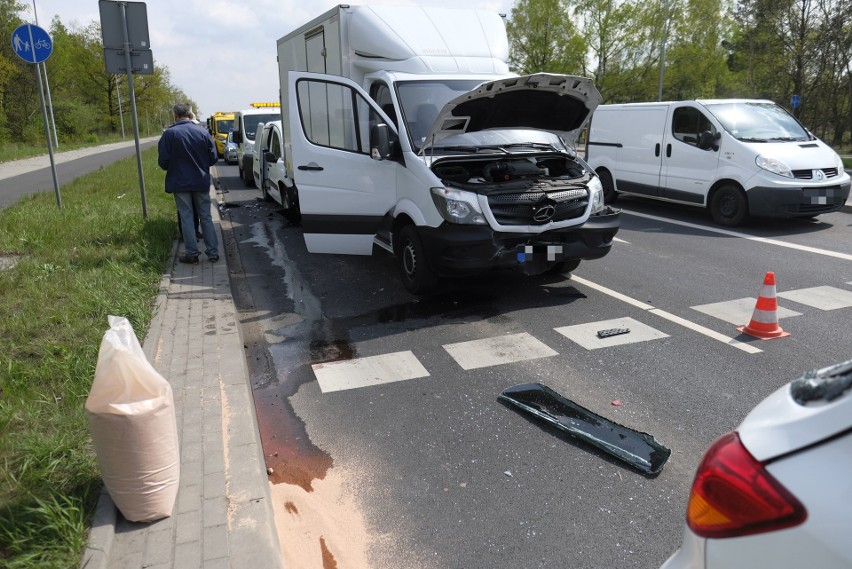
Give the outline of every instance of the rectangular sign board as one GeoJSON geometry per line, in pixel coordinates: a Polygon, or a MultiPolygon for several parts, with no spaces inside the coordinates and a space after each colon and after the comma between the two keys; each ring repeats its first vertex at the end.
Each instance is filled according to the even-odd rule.
{"type": "MultiPolygon", "coordinates": [[[[103,46],[107,48],[121,49],[125,46],[124,31],[124,24],[119,3],[114,1],[100,0],[99,5],[103,46]]],[[[150,46],[146,4],[142,2],[124,2],[128,32],[128,38],[131,48],[135,50],[150,50],[150,46]]]]}
{"type": "MultiPolygon", "coordinates": [[[[148,50],[131,50],[131,65],[133,74],[150,75],[154,73],[153,57],[152,52],[149,48],[148,50]]],[[[107,73],[120,74],[124,74],[128,73],[124,49],[116,49],[104,48],[104,58],[107,73]]]]}

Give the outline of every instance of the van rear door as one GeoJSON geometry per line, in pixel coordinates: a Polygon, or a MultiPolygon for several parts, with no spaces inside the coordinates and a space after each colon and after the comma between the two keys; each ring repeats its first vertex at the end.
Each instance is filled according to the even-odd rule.
{"type": "Polygon", "coordinates": [[[291,71],[288,75],[290,132],[294,181],[298,191],[304,237],[308,251],[318,253],[371,254],[375,235],[383,218],[396,203],[396,175],[400,164],[392,160],[376,160],[370,157],[370,127],[377,123],[393,124],[390,120],[358,85],[344,77],[291,71]]]}

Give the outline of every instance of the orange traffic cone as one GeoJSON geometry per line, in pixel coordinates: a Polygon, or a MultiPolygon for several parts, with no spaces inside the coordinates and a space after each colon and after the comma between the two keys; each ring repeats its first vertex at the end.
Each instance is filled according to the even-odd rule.
{"type": "Polygon", "coordinates": [[[764,280],[762,293],[757,300],[751,321],[748,325],[736,328],[737,330],[760,339],[771,339],[789,336],[778,324],[777,311],[776,285],[774,272],[767,272],[764,280]]]}

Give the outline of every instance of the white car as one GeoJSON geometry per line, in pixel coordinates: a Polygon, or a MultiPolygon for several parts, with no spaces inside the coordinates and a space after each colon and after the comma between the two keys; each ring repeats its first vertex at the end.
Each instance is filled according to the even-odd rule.
{"type": "Polygon", "coordinates": [[[237,149],[236,145],[233,140],[233,129],[228,134],[225,144],[224,157],[224,161],[228,164],[233,164],[237,163],[237,149]]]}
{"type": "Polygon", "coordinates": [[[812,569],[852,567],[852,420],[852,365],[851,361],[809,372],[773,393],[750,412],[735,432],[723,436],[709,448],[698,468],[689,498],[682,547],[663,564],[663,569],[735,569],[739,568],[812,569]]]}

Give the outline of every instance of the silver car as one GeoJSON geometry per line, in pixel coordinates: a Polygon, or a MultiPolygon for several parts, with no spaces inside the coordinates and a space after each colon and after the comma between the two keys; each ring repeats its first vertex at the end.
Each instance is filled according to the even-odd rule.
{"type": "Polygon", "coordinates": [[[237,147],[233,140],[233,129],[228,134],[227,139],[225,144],[224,157],[226,164],[237,164],[237,147]]]}

